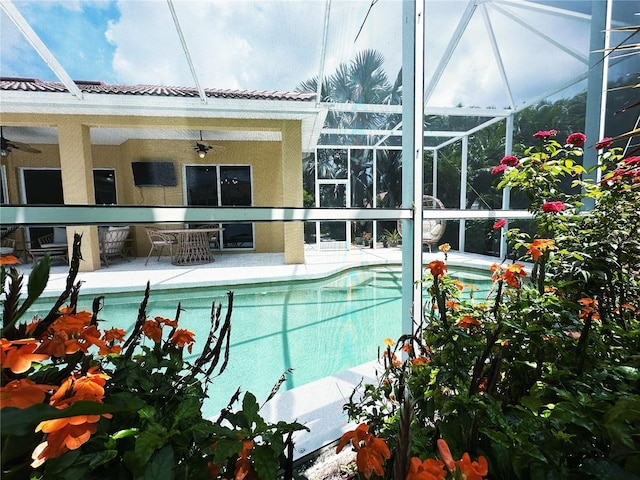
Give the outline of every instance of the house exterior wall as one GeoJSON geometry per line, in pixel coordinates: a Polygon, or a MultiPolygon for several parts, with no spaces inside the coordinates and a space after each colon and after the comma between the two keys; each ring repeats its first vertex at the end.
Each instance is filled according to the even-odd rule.
{"type": "MultiPolygon", "coordinates": [[[[227,127],[232,129],[282,131],[282,141],[226,141],[204,142],[225,147],[221,152],[211,151],[201,160],[193,149],[196,140],[149,140],[131,139],[118,146],[92,145],[86,151],[88,135],[82,135],[98,125],[114,128],[120,127],[150,127],[202,129],[223,127],[225,122],[215,119],[191,119],[184,125],[170,127],[170,119],[147,118],[136,121],[128,117],[121,119],[117,117],[64,116],[8,114],[4,122],[28,126],[59,126],[59,145],[34,145],[43,153],[30,154],[16,150],[5,160],[10,203],[21,203],[19,167],[62,168],[65,203],[93,203],[85,200],[93,194],[92,178],[86,178],[94,168],[113,168],[116,173],[116,188],[118,204],[139,206],[184,205],[183,177],[185,164],[251,165],[253,206],[282,207],[302,206],[301,151],[301,122],[297,120],[259,121],[231,119],[227,127]],[[134,187],[131,161],[164,160],[174,162],[177,182],[176,187],[134,187]],[[68,186],[82,184],[80,191],[68,186]]],[[[286,263],[304,262],[302,226],[272,222],[255,225],[254,238],[255,252],[285,252],[286,263]]],[[[143,226],[132,226],[133,255],[146,256],[150,247],[143,226]]],[[[96,259],[96,246],[82,256],[96,259]]],[[[96,243],[98,237],[90,228],[85,234],[96,243]]],[[[89,269],[99,268],[99,261],[89,269]]]]}

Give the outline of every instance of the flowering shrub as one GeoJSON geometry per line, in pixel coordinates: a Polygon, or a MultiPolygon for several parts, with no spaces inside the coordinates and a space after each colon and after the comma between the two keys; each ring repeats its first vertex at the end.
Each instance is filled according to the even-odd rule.
{"type": "MultiPolygon", "coordinates": [[[[490,471],[491,478],[512,479],[609,478],[637,478],[640,471],[640,353],[640,157],[626,157],[606,139],[600,142],[599,182],[588,182],[582,179],[586,171],[579,162],[586,139],[582,133],[570,134],[563,146],[555,140],[556,130],[536,132],[534,145],[520,157],[506,156],[494,170],[501,185],[527,195],[534,218],[535,236],[513,229],[506,232],[510,250],[506,260],[491,267],[493,286],[487,298],[475,298],[473,288],[449,278],[446,259],[429,262],[422,282],[427,294],[423,314],[415,319],[415,331],[400,337],[397,342],[388,341],[382,360],[384,368],[375,384],[366,385],[344,406],[350,417],[369,426],[369,432],[386,441],[392,455],[383,463],[385,473],[394,472],[394,478],[443,478],[433,463],[442,438],[467,466],[469,461],[474,469],[455,478],[480,478],[490,471]],[[583,205],[588,198],[596,208],[585,212],[583,205]],[[474,466],[469,457],[480,455],[474,466]]],[[[504,229],[507,221],[498,220],[493,228],[504,229]]]]}
{"type": "Polygon", "coordinates": [[[225,369],[228,359],[233,294],[229,291],[227,314],[222,318],[222,305],[212,305],[210,332],[201,353],[192,364],[183,360],[183,350],[191,351],[195,341],[193,332],[180,327],[178,304],[175,318],[148,317],[146,308],[150,293],[147,286],[133,330],[128,336],[119,328],[101,328],[100,311],[102,296],[94,300],[92,312],[77,311],[77,302],[80,283],[74,284],[79,264],[80,237],[76,235],[67,287],[48,314],[27,324],[18,321],[43,290],[48,280],[49,258],[36,262],[29,280],[27,299],[21,303],[22,278],[15,268],[1,268],[3,306],[0,365],[2,370],[1,398],[2,478],[102,479],[151,478],[155,479],[248,478],[272,480],[283,467],[292,479],[291,458],[284,454],[293,446],[291,433],[306,428],[296,423],[267,424],[259,415],[259,405],[251,393],[244,394],[241,409],[234,411],[233,406],[240,394],[239,389],[216,420],[203,419],[201,408],[213,379],[225,369]]]}

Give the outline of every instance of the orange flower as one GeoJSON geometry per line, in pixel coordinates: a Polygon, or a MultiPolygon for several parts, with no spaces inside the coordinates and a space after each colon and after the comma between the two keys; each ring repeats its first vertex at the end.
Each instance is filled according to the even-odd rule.
{"type": "Polygon", "coordinates": [[[356,463],[360,472],[368,479],[374,472],[381,477],[384,473],[383,465],[384,459],[390,459],[390,452],[384,440],[378,438],[368,432],[369,427],[365,424],[360,424],[355,430],[349,431],[342,435],[336,452],[339,453],[349,441],[357,452],[356,459],[356,463]]]}
{"type": "Polygon", "coordinates": [[[444,469],[444,462],[436,459],[427,459],[422,461],[417,457],[412,457],[410,461],[409,470],[406,477],[406,480],[446,480],[446,472],[444,469]]]}
{"type": "Polygon", "coordinates": [[[514,288],[519,288],[520,284],[520,277],[526,276],[526,273],[522,264],[513,263],[508,265],[506,270],[504,273],[504,279],[508,285],[514,288]]]}
{"type": "Polygon", "coordinates": [[[459,305],[456,300],[448,300],[445,302],[445,306],[450,309],[453,310],[455,310],[459,308],[459,305]]]}
{"type": "Polygon", "coordinates": [[[399,367],[402,363],[397,357],[394,353],[389,353],[389,351],[385,350],[384,354],[383,352],[383,357],[387,357],[390,359],[392,366],[399,367]]]}
{"type": "MultiPolygon", "coordinates": [[[[36,432],[41,431],[47,435],[46,440],[37,446],[32,455],[33,461],[31,465],[35,468],[43,464],[46,460],[60,456],[70,450],[75,450],[88,441],[93,433],[97,431],[96,423],[103,417],[112,418],[111,414],[105,413],[101,415],[80,415],[43,421],[36,428],[36,432]]],[[[91,367],[84,377],[68,377],[52,396],[49,403],[53,406],[60,409],[66,408],[76,401],[87,400],[101,403],[104,396],[104,385],[109,378],[106,374],[99,372],[96,367],[91,367]]]]}
{"type": "Polygon", "coordinates": [[[120,341],[124,340],[124,337],[126,333],[125,330],[117,328],[112,328],[103,332],[103,340],[108,342],[115,341],[120,341]]]}
{"type": "Polygon", "coordinates": [[[43,464],[46,460],[60,456],[70,450],[75,450],[88,441],[93,433],[97,432],[97,427],[94,422],[82,421],[87,416],[78,416],[58,420],[66,420],[63,425],[60,421],[55,426],[60,428],[54,429],[54,424],[46,424],[53,421],[43,422],[37,427],[36,431],[42,431],[47,434],[46,440],[37,446],[32,454],[33,461],[31,465],[34,469],[43,464]]]}
{"type": "Polygon", "coordinates": [[[19,264],[20,262],[18,258],[13,255],[7,255],[3,256],[0,256],[0,265],[12,265],[19,264]]]}
{"type": "Polygon", "coordinates": [[[434,260],[429,263],[428,266],[432,275],[435,277],[443,276],[447,269],[446,263],[440,260],[434,260]]]}
{"type": "Polygon", "coordinates": [[[600,320],[600,316],[597,309],[598,307],[598,303],[596,299],[587,298],[583,298],[577,301],[583,306],[579,314],[579,318],[583,320],[590,317],[594,320],[600,320]]]}
{"type": "Polygon", "coordinates": [[[105,342],[100,339],[100,333],[96,325],[91,325],[92,314],[88,312],[71,313],[69,307],[64,307],[59,310],[62,314],[59,318],[54,321],[47,331],[41,345],[38,350],[38,353],[46,353],[55,357],[61,357],[81,351],[86,353],[92,345],[103,347],[105,342]]]}
{"type": "Polygon", "coordinates": [[[98,354],[101,355],[105,356],[111,354],[119,354],[122,352],[122,348],[120,345],[116,345],[104,344],[106,345],[100,347],[98,354]]]}
{"type": "Polygon", "coordinates": [[[469,315],[464,315],[457,323],[457,325],[463,328],[469,328],[473,325],[479,326],[481,323],[479,320],[469,315]]]}
{"type": "Polygon", "coordinates": [[[484,476],[488,474],[488,462],[484,456],[479,456],[477,462],[471,460],[469,454],[465,452],[460,460],[456,461],[455,463],[462,474],[462,478],[466,480],[483,480],[484,476]]]}
{"type": "Polygon", "coordinates": [[[235,472],[235,478],[237,479],[254,478],[247,476],[253,472],[253,467],[251,463],[250,456],[251,452],[254,447],[254,441],[246,439],[242,443],[242,448],[240,452],[238,452],[238,459],[236,463],[235,472]]]}
{"type": "Polygon", "coordinates": [[[0,353],[0,366],[3,368],[9,368],[13,373],[18,374],[24,373],[30,369],[32,362],[42,361],[50,357],[47,354],[35,353],[38,348],[38,341],[32,338],[11,341],[3,338],[0,341],[1,348],[0,353]]]}
{"type": "Polygon", "coordinates": [[[172,328],[176,328],[178,324],[176,320],[173,320],[158,316],[157,315],[154,319],[157,323],[161,325],[163,324],[168,326],[172,328]]]}
{"type": "Polygon", "coordinates": [[[373,473],[375,473],[380,476],[384,476],[383,458],[390,459],[390,452],[385,442],[379,438],[373,437],[368,445],[364,446],[357,452],[356,459],[356,464],[360,472],[362,472],[365,478],[370,478],[373,473]]]}
{"type": "Polygon", "coordinates": [[[21,379],[13,380],[3,387],[0,387],[0,407],[16,407],[22,409],[27,408],[33,405],[44,402],[45,397],[45,393],[56,389],[58,387],[46,385],[39,385],[29,379],[21,379]]]}
{"type": "Polygon", "coordinates": [[[556,248],[552,239],[535,239],[529,246],[526,252],[530,254],[535,262],[539,257],[543,255],[546,250],[551,250],[556,248]]]}
{"type": "Polygon", "coordinates": [[[462,291],[465,287],[463,283],[457,279],[454,279],[453,282],[454,286],[460,291],[462,291]]]}
{"type": "Polygon", "coordinates": [[[185,329],[177,329],[172,336],[169,341],[178,347],[183,347],[187,344],[188,352],[191,353],[193,345],[195,341],[195,335],[192,331],[185,329]]]}
{"type": "Polygon", "coordinates": [[[443,461],[449,471],[453,472],[455,468],[455,463],[448,445],[444,439],[441,438],[437,440],[437,446],[443,461]]]}
{"type": "Polygon", "coordinates": [[[85,400],[98,402],[102,402],[104,395],[104,386],[109,376],[100,372],[94,367],[88,371],[86,375],[78,378],[70,377],[64,380],[58,390],[50,399],[50,404],[58,408],[65,408],[76,401],[85,400]]]}
{"type": "Polygon", "coordinates": [[[146,320],[144,324],[142,325],[141,329],[144,334],[150,339],[157,343],[161,341],[162,335],[162,329],[160,325],[157,321],[153,320],[146,320]]]}
{"type": "Polygon", "coordinates": [[[417,357],[411,361],[411,364],[414,366],[426,365],[430,363],[430,361],[427,357],[421,356],[419,357],[417,357]]]}

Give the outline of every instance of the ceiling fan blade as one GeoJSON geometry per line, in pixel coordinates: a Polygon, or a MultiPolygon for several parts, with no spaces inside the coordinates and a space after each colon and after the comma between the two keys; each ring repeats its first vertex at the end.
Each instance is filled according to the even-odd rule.
{"type": "Polygon", "coordinates": [[[6,141],[7,145],[12,148],[15,149],[20,150],[31,153],[42,153],[41,150],[24,143],[12,141],[6,141]]]}

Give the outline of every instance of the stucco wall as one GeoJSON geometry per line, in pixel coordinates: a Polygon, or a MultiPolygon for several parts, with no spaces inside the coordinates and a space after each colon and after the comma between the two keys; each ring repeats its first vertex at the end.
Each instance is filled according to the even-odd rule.
{"type": "MultiPolygon", "coordinates": [[[[258,206],[302,206],[302,198],[283,193],[283,179],[290,175],[283,174],[282,157],[283,142],[275,141],[226,141],[204,142],[225,147],[219,152],[210,151],[204,159],[200,159],[193,149],[194,141],[156,140],[130,140],[118,146],[91,146],[92,168],[113,168],[116,172],[116,188],[119,205],[184,205],[183,178],[185,164],[239,164],[252,166],[253,192],[253,205],[258,206]],[[134,187],[131,162],[141,160],[164,160],[174,162],[177,180],[177,187],[134,187]]],[[[18,167],[45,168],[60,168],[60,153],[57,145],[33,145],[42,150],[42,154],[29,154],[15,150],[3,162],[6,166],[8,189],[11,203],[21,203],[18,167]]],[[[281,223],[264,223],[255,225],[255,252],[284,252],[285,226],[281,223]]],[[[134,240],[134,255],[147,256],[149,244],[142,226],[132,228],[134,240]]],[[[299,122],[290,122],[289,129],[299,129],[299,122]]],[[[293,168],[289,158],[286,169],[293,168]]],[[[296,167],[301,172],[300,162],[296,167]]],[[[302,237],[299,242],[302,249],[302,237]]]]}

